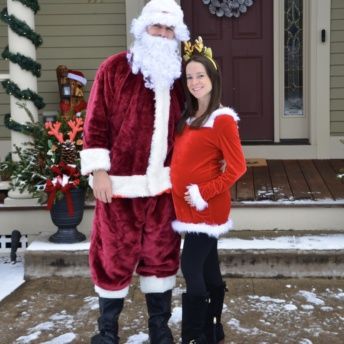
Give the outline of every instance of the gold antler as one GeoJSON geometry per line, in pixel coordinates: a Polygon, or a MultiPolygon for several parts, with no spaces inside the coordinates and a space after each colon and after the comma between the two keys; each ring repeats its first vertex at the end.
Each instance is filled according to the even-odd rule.
{"type": "Polygon", "coordinates": [[[184,55],[183,57],[185,61],[188,61],[195,53],[196,49],[197,53],[206,57],[212,62],[216,70],[217,66],[213,58],[213,56],[212,49],[209,47],[205,47],[202,37],[201,38],[200,36],[196,39],[194,44],[191,43],[191,41],[184,42],[184,55]]]}

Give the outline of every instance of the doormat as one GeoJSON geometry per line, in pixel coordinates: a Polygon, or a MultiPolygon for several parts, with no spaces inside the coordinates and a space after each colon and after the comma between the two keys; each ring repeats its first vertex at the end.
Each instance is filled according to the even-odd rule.
{"type": "Polygon", "coordinates": [[[246,159],[247,168],[248,167],[256,167],[267,166],[267,162],[266,159],[258,158],[249,158],[251,159],[246,159]]]}

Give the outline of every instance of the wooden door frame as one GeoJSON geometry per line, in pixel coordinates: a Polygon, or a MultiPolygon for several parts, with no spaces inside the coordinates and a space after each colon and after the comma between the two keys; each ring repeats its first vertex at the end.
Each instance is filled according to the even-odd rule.
{"type": "MultiPolygon", "coordinates": [[[[330,33],[331,11],[331,0],[304,0],[305,8],[307,12],[305,16],[305,25],[308,29],[308,36],[306,40],[306,55],[309,59],[308,66],[305,76],[306,85],[305,90],[305,109],[309,118],[309,133],[310,145],[270,145],[244,146],[246,156],[255,158],[259,157],[284,159],[293,158],[331,158],[330,123],[330,33]],[[326,29],[326,42],[322,43],[320,39],[320,33],[322,29],[326,29]]],[[[284,49],[283,45],[284,39],[283,21],[281,19],[284,13],[283,3],[279,0],[273,0],[274,10],[274,99],[274,126],[275,142],[280,142],[280,116],[284,110],[284,86],[282,78],[284,74],[284,49]]],[[[130,23],[140,12],[147,0],[125,0],[126,4],[127,34],[127,43],[130,47],[130,23]]]]}
{"type": "MultiPolygon", "coordinates": [[[[330,22],[331,0],[303,0],[304,8],[304,64],[305,68],[304,73],[304,109],[305,115],[308,119],[309,131],[309,139],[312,146],[317,146],[318,154],[323,155],[328,151],[330,132],[330,107],[329,100],[330,82],[329,78],[330,74],[330,22]],[[326,42],[322,43],[320,40],[320,33],[322,29],[326,29],[326,42]]],[[[274,0],[274,86],[275,93],[274,102],[275,124],[275,142],[279,142],[281,129],[281,118],[284,112],[284,4],[279,0],[274,0]]]]}

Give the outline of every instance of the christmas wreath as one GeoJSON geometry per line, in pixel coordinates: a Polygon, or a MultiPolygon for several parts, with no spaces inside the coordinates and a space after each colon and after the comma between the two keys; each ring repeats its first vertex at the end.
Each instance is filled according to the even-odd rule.
{"type": "Polygon", "coordinates": [[[222,16],[230,17],[228,18],[233,17],[238,18],[242,13],[246,13],[247,11],[247,7],[249,7],[253,5],[254,0],[202,0],[204,4],[208,5],[210,13],[218,16],[219,17],[224,17],[222,16]]]}

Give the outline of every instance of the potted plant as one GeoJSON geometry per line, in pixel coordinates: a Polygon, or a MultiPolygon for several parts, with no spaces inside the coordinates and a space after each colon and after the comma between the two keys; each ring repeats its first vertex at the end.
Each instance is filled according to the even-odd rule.
{"type": "MultiPolygon", "coordinates": [[[[80,175],[80,158],[79,153],[83,145],[82,137],[85,111],[76,113],[72,111],[59,115],[55,119],[47,121],[29,122],[24,125],[13,122],[7,124],[12,127],[17,126],[17,130],[31,137],[31,141],[26,143],[21,147],[15,146],[13,152],[16,156],[11,163],[5,161],[0,163],[0,170],[5,170],[11,166],[11,189],[17,189],[21,192],[26,191],[39,198],[41,203],[46,203],[51,213],[52,220],[59,230],[50,237],[50,241],[61,243],[71,243],[85,240],[85,236],[77,230],[77,226],[82,220],[85,196],[88,186],[87,177],[80,175]]],[[[7,117],[8,122],[12,121],[7,117]]]]}

